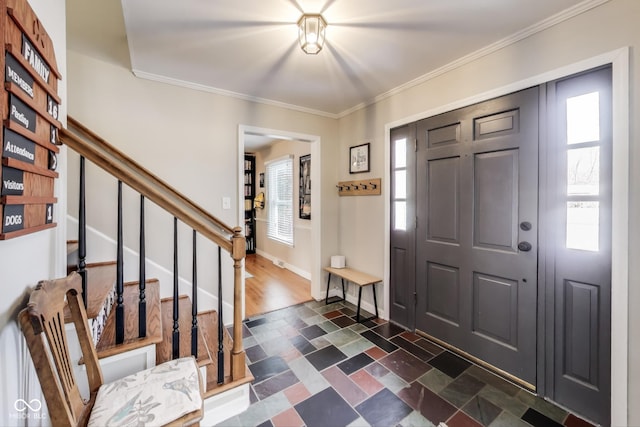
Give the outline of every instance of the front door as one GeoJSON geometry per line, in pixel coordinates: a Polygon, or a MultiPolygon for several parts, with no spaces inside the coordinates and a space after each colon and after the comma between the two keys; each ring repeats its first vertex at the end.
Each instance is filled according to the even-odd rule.
{"type": "Polygon", "coordinates": [[[417,124],[416,247],[416,329],[488,363],[534,387],[536,383],[536,346],[538,198],[538,119],[539,89],[536,87],[422,120],[417,124]]]}

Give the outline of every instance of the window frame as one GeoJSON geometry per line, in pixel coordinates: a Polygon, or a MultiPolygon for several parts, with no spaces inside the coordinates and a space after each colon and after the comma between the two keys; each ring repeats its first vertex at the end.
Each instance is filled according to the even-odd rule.
{"type": "Polygon", "coordinates": [[[265,162],[265,174],[267,206],[267,226],[266,235],[268,239],[294,248],[294,193],[293,189],[294,171],[294,155],[285,155],[265,162]],[[272,168],[285,169],[283,172],[289,174],[288,194],[281,195],[277,184],[274,180],[277,176],[278,171],[272,168]],[[281,225],[280,221],[285,222],[280,215],[287,215],[286,210],[289,210],[288,220],[290,233],[281,233],[282,229],[287,227],[286,223],[281,225]],[[283,209],[284,213],[280,214],[283,209]]]}

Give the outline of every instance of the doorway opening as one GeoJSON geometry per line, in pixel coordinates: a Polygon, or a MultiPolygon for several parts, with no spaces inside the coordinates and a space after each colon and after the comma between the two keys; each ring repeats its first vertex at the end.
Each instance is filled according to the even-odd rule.
{"type": "Polygon", "coordinates": [[[245,153],[252,153],[255,159],[255,194],[259,196],[259,208],[254,210],[255,235],[253,242],[256,254],[248,255],[243,271],[242,294],[243,318],[290,305],[310,299],[320,291],[321,204],[321,191],[320,172],[321,168],[320,147],[321,140],[319,136],[280,130],[240,125],[238,135],[238,157],[239,161],[238,188],[238,224],[245,224],[245,202],[253,209],[255,205],[255,200],[245,199],[245,153]],[[292,182],[293,203],[292,222],[293,243],[281,243],[267,237],[269,214],[269,195],[265,164],[278,158],[277,152],[292,150],[292,153],[281,152],[281,157],[288,157],[293,161],[292,182]],[[299,194],[300,166],[303,159],[307,162],[311,159],[310,173],[305,179],[313,184],[313,192],[309,186],[303,215],[300,207],[299,194]],[[261,303],[255,305],[254,289],[247,289],[248,285],[260,287],[258,294],[262,292],[271,293],[260,295],[261,303]],[[257,275],[247,282],[246,271],[251,270],[257,275]],[[299,286],[307,287],[304,292],[300,292],[299,286]],[[289,272],[281,267],[288,267],[289,272]],[[293,256],[297,259],[286,259],[293,256]],[[297,242],[296,235],[300,238],[297,242]]]}

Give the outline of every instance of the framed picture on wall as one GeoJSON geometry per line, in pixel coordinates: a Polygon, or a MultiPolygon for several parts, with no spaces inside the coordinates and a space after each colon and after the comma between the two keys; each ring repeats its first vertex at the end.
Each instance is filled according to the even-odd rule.
{"type": "Polygon", "coordinates": [[[349,166],[349,172],[353,174],[354,173],[369,172],[370,168],[369,161],[369,153],[370,143],[366,143],[359,145],[350,147],[349,166]]]}
{"type": "Polygon", "coordinates": [[[310,172],[311,165],[311,155],[300,156],[299,189],[299,218],[311,220],[311,170],[310,172]]]}

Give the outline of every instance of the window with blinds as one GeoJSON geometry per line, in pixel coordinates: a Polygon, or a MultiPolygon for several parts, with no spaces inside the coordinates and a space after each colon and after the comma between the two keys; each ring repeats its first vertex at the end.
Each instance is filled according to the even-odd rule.
{"type": "Polygon", "coordinates": [[[286,156],[266,163],[267,209],[267,237],[293,247],[293,156],[286,156]]]}

